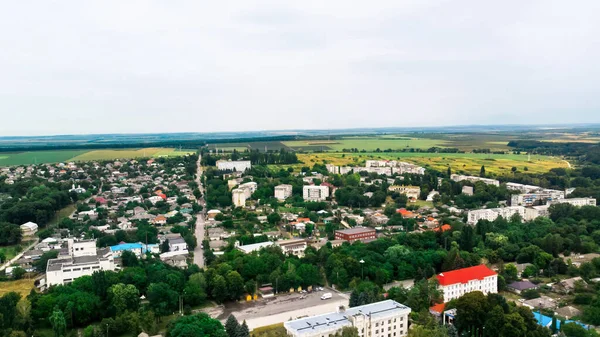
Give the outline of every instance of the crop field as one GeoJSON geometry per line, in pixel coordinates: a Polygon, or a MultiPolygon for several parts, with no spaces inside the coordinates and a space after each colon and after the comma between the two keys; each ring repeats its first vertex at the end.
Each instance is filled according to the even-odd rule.
{"type": "Polygon", "coordinates": [[[115,149],[93,150],[68,150],[46,151],[38,151],[16,152],[0,153],[0,166],[24,165],[48,163],[79,161],[106,160],[125,159],[145,157],[177,156],[186,154],[195,153],[195,150],[185,149],[181,150],[173,148],[145,148],[141,149],[115,149]]]}
{"type": "Polygon", "coordinates": [[[14,292],[18,293],[23,297],[28,296],[31,290],[35,288],[33,279],[21,279],[21,280],[2,282],[0,284],[0,296],[7,294],[5,293],[14,292]]]}
{"type": "Polygon", "coordinates": [[[232,151],[235,149],[241,152],[249,149],[262,151],[263,153],[265,150],[270,151],[278,151],[283,148],[284,149],[289,150],[288,146],[283,143],[279,141],[258,141],[254,142],[234,143],[221,143],[211,144],[207,147],[212,150],[217,149],[227,151],[232,151]]]}
{"type": "Polygon", "coordinates": [[[455,153],[446,154],[442,153],[414,153],[403,152],[399,153],[329,153],[299,154],[298,159],[304,163],[295,166],[311,166],[317,163],[330,163],[336,165],[363,166],[366,159],[396,160],[410,162],[421,166],[443,171],[450,166],[453,172],[462,172],[472,174],[478,174],[481,166],[485,166],[487,172],[497,174],[510,174],[512,167],[516,167],[519,171],[524,171],[526,166],[528,172],[537,173],[542,173],[554,168],[561,167],[565,168],[568,166],[566,162],[559,158],[547,156],[531,156],[530,162],[527,155],[505,154],[489,154],[455,153]]]}
{"type": "Polygon", "coordinates": [[[286,141],[282,143],[295,150],[308,151],[341,151],[344,149],[356,148],[360,150],[373,151],[377,149],[386,150],[384,149],[400,150],[404,148],[419,148],[423,149],[433,147],[447,147],[444,140],[403,137],[391,135],[384,135],[386,136],[346,137],[341,139],[331,140],[316,140],[294,141],[286,141]]]}

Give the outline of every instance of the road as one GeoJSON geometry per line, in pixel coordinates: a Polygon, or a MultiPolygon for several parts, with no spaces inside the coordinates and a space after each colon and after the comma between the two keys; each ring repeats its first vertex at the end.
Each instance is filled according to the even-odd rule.
{"type": "Polygon", "coordinates": [[[34,241],[20,253],[18,254],[13,258],[5,263],[1,266],[0,267],[0,271],[1,271],[10,266],[16,261],[21,258],[24,254],[26,252],[31,249],[39,242],[39,238],[36,237],[34,241]]]}
{"type": "Polygon", "coordinates": [[[203,196],[196,201],[202,207],[202,211],[196,215],[195,235],[197,240],[197,245],[194,251],[194,263],[201,268],[205,268],[204,251],[201,245],[204,239],[205,233],[205,224],[206,204],[204,200],[204,195],[205,191],[202,184],[201,177],[202,175],[201,156],[200,153],[198,157],[197,168],[196,180],[199,189],[203,196]]]}
{"type": "Polygon", "coordinates": [[[344,305],[347,309],[349,302],[348,297],[344,294],[338,293],[327,288],[325,291],[316,292],[309,294],[304,299],[300,298],[300,294],[287,294],[251,302],[228,303],[224,306],[209,308],[202,310],[207,313],[212,317],[224,322],[231,313],[241,322],[245,320],[250,330],[259,327],[282,322],[306,316],[318,315],[336,311],[338,307],[344,305]],[[320,297],[327,292],[332,293],[332,298],[327,300],[321,300],[320,297]]]}

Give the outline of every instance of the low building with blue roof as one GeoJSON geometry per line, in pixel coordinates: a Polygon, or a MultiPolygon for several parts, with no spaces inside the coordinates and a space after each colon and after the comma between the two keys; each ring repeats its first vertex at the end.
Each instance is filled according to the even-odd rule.
{"type": "Polygon", "coordinates": [[[123,243],[110,247],[111,252],[113,253],[113,257],[120,257],[124,251],[129,251],[133,253],[138,257],[140,257],[146,253],[159,253],[159,248],[158,244],[151,244],[145,245],[147,244],[137,243],[123,243]]]}

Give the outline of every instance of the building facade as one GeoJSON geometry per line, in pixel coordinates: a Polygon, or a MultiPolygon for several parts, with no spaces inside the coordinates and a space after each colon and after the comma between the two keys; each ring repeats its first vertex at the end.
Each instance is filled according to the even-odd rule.
{"type": "Polygon", "coordinates": [[[300,239],[302,240],[289,240],[277,241],[276,244],[281,247],[284,254],[289,255],[293,255],[303,259],[304,253],[308,245],[306,240],[300,239]]]}
{"type": "Polygon", "coordinates": [[[406,195],[409,199],[413,199],[415,200],[419,198],[420,194],[420,187],[416,186],[407,186],[393,185],[388,187],[388,190],[394,192],[398,192],[398,193],[406,195]]]}
{"type": "Polygon", "coordinates": [[[247,198],[246,196],[247,192],[243,189],[238,189],[240,188],[232,190],[232,202],[235,207],[245,207],[247,198]]]}
{"type": "Polygon", "coordinates": [[[588,206],[596,206],[597,204],[596,199],[594,198],[570,198],[566,199],[557,200],[549,201],[548,204],[549,205],[561,203],[567,203],[577,207],[588,206]]]}
{"type": "Polygon", "coordinates": [[[470,176],[455,174],[451,174],[450,179],[456,182],[465,181],[469,181],[474,183],[478,181],[484,182],[486,184],[491,185],[498,186],[501,184],[498,180],[480,177],[474,176],[470,176]]]}
{"type": "Polygon", "coordinates": [[[37,231],[38,229],[38,225],[35,223],[30,221],[30,222],[25,223],[20,226],[21,232],[22,232],[22,236],[30,236],[34,235],[37,231]]]}
{"type": "Polygon", "coordinates": [[[486,209],[472,210],[468,212],[467,217],[467,224],[474,225],[480,220],[484,220],[493,221],[500,216],[506,219],[510,219],[513,215],[518,214],[522,219],[526,219],[526,208],[522,206],[511,206],[509,207],[486,209]]]}
{"type": "Polygon", "coordinates": [[[335,240],[343,240],[352,243],[359,240],[365,242],[371,241],[376,239],[376,231],[374,228],[362,227],[356,227],[347,229],[339,230],[335,230],[335,240]]]}
{"type": "Polygon", "coordinates": [[[291,196],[292,194],[292,185],[284,184],[276,186],[275,185],[274,192],[274,197],[279,200],[284,200],[291,196]]]}
{"type": "Polygon", "coordinates": [[[329,197],[329,187],[325,186],[304,185],[306,186],[303,186],[303,199],[306,201],[322,201],[326,200],[327,197],[329,197]]]}
{"type": "Polygon", "coordinates": [[[216,163],[217,168],[222,171],[228,170],[229,171],[243,172],[247,170],[251,169],[251,162],[249,161],[234,161],[218,160],[216,163]]]}
{"type": "Polygon", "coordinates": [[[355,327],[358,331],[358,337],[402,337],[407,335],[408,331],[408,317],[411,311],[409,307],[392,300],[388,300],[350,308],[345,310],[340,309],[336,312],[284,322],[288,336],[297,337],[325,337],[333,335],[340,332],[345,327],[355,327]]]}
{"type": "Polygon", "coordinates": [[[488,294],[498,292],[497,287],[497,273],[490,269],[484,265],[477,265],[479,266],[470,267],[441,273],[436,276],[439,283],[438,288],[443,291],[444,304],[454,299],[456,299],[467,293],[474,291],[480,291],[487,295],[488,294]]]}

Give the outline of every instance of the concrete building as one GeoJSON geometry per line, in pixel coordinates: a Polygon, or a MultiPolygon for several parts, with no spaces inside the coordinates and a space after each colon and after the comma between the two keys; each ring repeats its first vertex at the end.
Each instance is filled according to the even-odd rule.
{"type": "Polygon", "coordinates": [[[467,196],[472,196],[474,194],[474,190],[472,186],[463,186],[462,189],[462,194],[469,195],[467,196]]]}
{"type": "Polygon", "coordinates": [[[515,194],[511,196],[511,206],[527,206],[545,204],[549,202],[564,199],[564,191],[544,189],[534,193],[515,194]]]}
{"type": "Polygon", "coordinates": [[[258,251],[263,248],[270,247],[274,246],[274,242],[268,241],[264,242],[246,245],[240,245],[236,246],[236,248],[246,254],[250,254],[250,253],[258,251]]]}
{"type": "Polygon", "coordinates": [[[234,206],[237,207],[243,207],[245,206],[247,197],[246,198],[247,193],[246,193],[245,189],[241,189],[237,188],[233,190],[232,191],[232,201],[234,206]]]}
{"type": "Polygon", "coordinates": [[[336,312],[284,322],[288,336],[297,337],[316,337],[331,336],[341,332],[342,328],[347,327],[355,327],[358,331],[358,337],[399,337],[406,336],[408,332],[408,321],[411,308],[392,300],[387,300],[351,308],[345,310],[340,309],[336,312]]]}
{"type": "Polygon", "coordinates": [[[455,174],[451,174],[450,179],[456,182],[465,181],[469,181],[474,183],[478,181],[484,182],[486,184],[491,185],[498,186],[501,184],[498,180],[480,177],[474,176],[470,176],[455,174]]]}
{"type": "Polygon", "coordinates": [[[32,222],[29,222],[22,224],[20,227],[22,234],[22,236],[30,236],[34,235],[37,231],[38,230],[38,226],[36,223],[32,222]]]}
{"type": "Polygon", "coordinates": [[[302,239],[297,240],[289,240],[277,241],[276,243],[282,250],[284,254],[289,255],[294,255],[300,258],[304,258],[304,252],[308,245],[306,240],[302,239]]]}
{"type": "Polygon", "coordinates": [[[276,186],[275,185],[274,192],[274,197],[279,200],[284,200],[291,196],[292,194],[292,185],[284,184],[276,186]]]}
{"type": "Polygon", "coordinates": [[[225,171],[225,170],[241,172],[251,169],[251,162],[249,161],[234,161],[218,160],[216,163],[218,170],[225,171]]]}
{"type": "Polygon", "coordinates": [[[89,240],[75,241],[69,238],[67,249],[62,252],[57,258],[48,260],[46,271],[46,283],[48,287],[55,285],[60,285],[70,283],[74,280],[82,276],[91,275],[96,271],[102,270],[109,271],[114,271],[117,267],[114,262],[114,259],[110,248],[96,249],[96,240],[89,240]]]}
{"type": "Polygon", "coordinates": [[[448,302],[451,300],[456,299],[467,293],[474,291],[480,291],[487,295],[490,293],[497,293],[497,273],[483,265],[471,267],[441,273],[436,276],[439,283],[438,288],[443,291],[444,303],[448,302]]]}
{"type": "Polygon", "coordinates": [[[388,187],[388,190],[393,192],[397,192],[405,195],[409,198],[407,199],[412,199],[416,200],[419,198],[420,194],[420,187],[416,186],[407,186],[393,185],[388,187]]]}
{"type": "Polygon", "coordinates": [[[110,246],[110,250],[113,254],[113,258],[117,258],[121,256],[125,250],[134,253],[138,258],[142,256],[147,253],[157,254],[160,253],[159,244],[148,244],[148,245],[140,243],[124,243],[114,246],[110,246]]]}
{"type": "Polygon", "coordinates": [[[339,230],[335,230],[335,240],[343,240],[352,243],[356,241],[368,242],[376,239],[376,230],[372,228],[364,227],[356,227],[347,229],[339,230]]]}
{"type": "Polygon", "coordinates": [[[327,197],[329,197],[329,187],[327,186],[322,186],[306,185],[304,186],[303,187],[303,199],[306,201],[322,201],[326,200],[327,197]]]}
{"type": "Polygon", "coordinates": [[[592,198],[569,198],[567,199],[553,200],[548,202],[548,205],[556,204],[561,203],[567,203],[577,207],[588,206],[597,206],[596,199],[592,198]]]}
{"type": "Polygon", "coordinates": [[[474,225],[480,220],[484,220],[493,221],[500,216],[506,219],[510,218],[515,214],[519,214],[522,219],[526,219],[526,208],[522,206],[513,206],[509,207],[499,208],[486,209],[472,210],[468,212],[467,219],[467,224],[474,225]]]}

